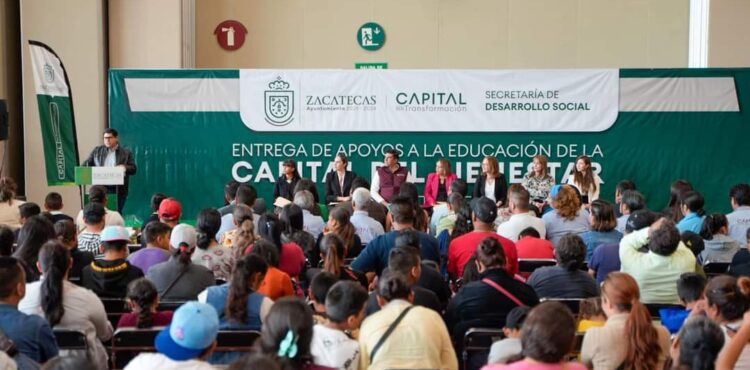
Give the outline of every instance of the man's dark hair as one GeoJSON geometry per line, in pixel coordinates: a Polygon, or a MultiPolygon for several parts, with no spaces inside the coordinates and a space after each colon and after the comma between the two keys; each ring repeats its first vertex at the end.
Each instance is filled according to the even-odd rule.
{"type": "Polygon", "coordinates": [[[679,298],[686,303],[691,303],[699,300],[703,297],[703,293],[707,282],[706,278],[696,273],[682,273],[677,282],[677,290],[679,298]]]}
{"type": "Polygon", "coordinates": [[[636,186],[634,182],[626,179],[621,181],[617,183],[616,188],[616,193],[620,194],[621,196],[625,191],[632,190],[636,190],[636,186]]]}
{"type": "Polygon", "coordinates": [[[468,192],[468,185],[465,180],[459,179],[454,179],[450,187],[451,193],[457,193],[461,194],[463,197],[466,197],[468,192]]]}
{"type": "Polygon", "coordinates": [[[386,149],[385,154],[391,154],[394,158],[394,159],[398,160],[400,158],[400,154],[399,151],[394,148],[388,150],[387,151],[386,149]]]}
{"type": "Polygon", "coordinates": [[[701,216],[705,215],[705,211],[703,208],[705,203],[704,198],[699,192],[695,191],[690,191],[685,194],[681,203],[686,206],[690,212],[694,212],[701,216]]]}
{"type": "Polygon", "coordinates": [[[621,193],[621,204],[625,205],[631,213],[638,210],[644,209],[646,205],[644,196],[636,190],[627,190],[621,193]]]}
{"type": "Polygon", "coordinates": [[[255,188],[250,185],[245,184],[241,184],[238,188],[236,192],[236,196],[237,204],[244,204],[252,208],[257,198],[257,192],[255,188]]]}
{"type": "Polygon", "coordinates": [[[524,237],[529,236],[536,238],[541,238],[540,234],[536,228],[532,227],[528,227],[524,229],[519,233],[518,239],[520,239],[524,237]]]}
{"type": "Polygon", "coordinates": [[[388,266],[389,270],[406,275],[410,273],[411,269],[420,265],[421,262],[419,250],[411,247],[398,247],[392,249],[389,253],[388,266]]]}
{"type": "Polygon", "coordinates": [[[168,197],[165,193],[157,192],[152,195],[150,202],[152,211],[154,212],[158,212],[159,207],[161,203],[163,200],[168,198],[168,197]]]}
{"type": "Polygon", "coordinates": [[[164,235],[170,232],[172,228],[167,224],[163,223],[159,221],[152,221],[145,228],[143,233],[147,243],[152,243],[156,242],[157,238],[162,235],[164,235]]]}
{"type": "Polygon", "coordinates": [[[83,218],[85,223],[89,225],[94,225],[99,223],[103,221],[105,217],[106,212],[104,206],[99,203],[91,202],[85,206],[83,212],[83,218]]]}
{"type": "Polygon", "coordinates": [[[55,192],[51,192],[46,195],[44,203],[45,208],[56,211],[62,209],[63,205],[63,201],[62,197],[59,193],[55,192]]]}
{"type": "Polygon", "coordinates": [[[586,258],[587,248],[581,237],[575,234],[567,234],[561,238],[555,249],[555,255],[558,265],[565,268],[569,271],[574,271],[579,269],[583,264],[586,258]]]}
{"type": "Polygon", "coordinates": [[[412,205],[412,201],[407,197],[401,196],[397,196],[392,199],[390,210],[392,214],[393,221],[402,224],[413,224],[415,219],[414,209],[412,205]]]}
{"type": "Polygon", "coordinates": [[[5,299],[12,295],[14,292],[18,283],[22,282],[24,278],[23,270],[18,260],[12,257],[0,257],[0,299],[5,299]]]}
{"type": "Polygon", "coordinates": [[[328,291],[325,298],[326,315],[328,319],[336,323],[344,323],[350,316],[357,315],[361,312],[368,299],[368,293],[359,283],[352,281],[341,281],[334,284],[328,291]]]}
{"type": "Polygon", "coordinates": [[[31,202],[26,203],[22,204],[18,207],[20,216],[22,218],[27,219],[33,216],[41,214],[41,210],[39,206],[35,203],[31,202]]]}
{"type": "Polygon", "coordinates": [[[5,257],[10,257],[13,252],[13,245],[15,241],[15,237],[13,231],[9,227],[5,226],[0,226],[0,256],[5,257]]]}
{"type": "Polygon", "coordinates": [[[337,281],[337,277],[331,273],[327,272],[320,272],[314,276],[310,284],[310,293],[316,302],[320,304],[325,304],[327,294],[330,289],[337,281]]]}
{"type": "Polygon", "coordinates": [[[648,246],[650,251],[662,256],[669,256],[673,254],[681,241],[679,232],[675,225],[675,223],[670,220],[665,220],[659,228],[650,230],[650,240],[648,246]]]}
{"type": "Polygon", "coordinates": [[[365,188],[369,190],[370,186],[369,182],[364,178],[359,176],[352,179],[351,190],[352,194],[357,188],[365,188]]]}
{"type": "Polygon", "coordinates": [[[750,185],[744,183],[741,184],[737,184],[732,187],[729,194],[731,199],[734,199],[738,206],[750,206],[750,185]]]}
{"type": "Polygon", "coordinates": [[[226,199],[230,200],[230,201],[235,199],[240,183],[235,180],[231,180],[225,184],[224,189],[224,194],[226,199]]]}
{"type": "Polygon", "coordinates": [[[532,309],[524,322],[522,329],[522,346],[524,355],[538,361],[546,363],[560,363],[570,351],[572,343],[575,337],[576,327],[576,321],[569,308],[558,302],[544,302],[532,309]]]}
{"type": "Polygon", "coordinates": [[[110,134],[115,137],[118,137],[119,135],[118,131],[116,129],[112,128],[105,128],[103,132],[105,133],[103,134],[110,134]]]}
{"type": "Polygon", "coordinates": [[[415,230],[409,229],[399,231],[394,243],[394,248],[403,247],[409,247],[414,248],[418,250],[420,249],[421,241],[420,234],[415,230]]]}
{"type": "Polygon", "coordinates": [[[94,185],[89,188],[89,201],[93,203],[98,203],[103,205],[107,205],[105,204],[107,197],[107,190],[105,186],[99,185],[94,185]]]}

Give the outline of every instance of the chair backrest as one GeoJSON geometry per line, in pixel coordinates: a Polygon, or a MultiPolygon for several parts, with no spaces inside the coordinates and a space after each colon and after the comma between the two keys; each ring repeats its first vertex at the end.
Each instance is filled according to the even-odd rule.
{"type": "Polygon", "coordinates": [[[703,264],[703,269],[707,276],[711,277],[727,273],[730,267],[730,263],[710,262],[704,265],[703,264]]]}
{"type": "Polygon", "coordinates": [[[217,336],[217,347],[215,352],[251,352],[256,341],[260,337],[261,333],[257,331],[241,330],[220,330],[217,336]]]}
{"type": "Polygon", "coordinates": [[[53,333],[56,339],[59,349],[64,350],[81,350],[86,351],[88,346],[85,334],[83,332],[75,330],[59,329],[54,329],[53,333]]]}
{"type": "Polygon", "coordinates": [[[563,304],[571,310],[574,315],[577,315],[580,311],[580,302],[586,298],[540,298],[540,302],[551,301],[558,302],[563,304]]]}
{"type": "Polygon", "coordinates": [[[522,273],[531,273],[538,268],[548,266],[552,266],[556,265],[556,260],[552,259],[528,259],[522,258],[518,259],[519,267],[519,271],[522,273]]]}
{"type": "Polygon", "coordinates": [[[142,249],[142,246],[138,244],[128,244],[129,255],[136,252],[141,249],[142,249]]]}
{"type": "Polygon", "coordinates": [[[472,353],[481,352],[488,352],[494,342],[505,338],[504,332],[500,329],[490,328],[471,328],[466,331],[463,340],[463,351],[462,356],[464,364],[463,368],[466,369],[472,353]]]}
{"type": "Polygon", "coordinates": [[[160,330],[156,329],[123,328],[118,330],[113,334],[111,349],[111,369],[117,369],[122,368],[139,353],[144,352],[156,352],[155,343],[155,339],[160,330]]]}
{"type": "Polygon", "coordinates": [[[177,301],[168,300],[164,301],[160,301],[158,307],[158,311],[174,311],[186,302],[187,301],[177,301]]]}
{"type": "Polygon", "coordinates": [[[649,303],[651,304],[645,304],[651,316],[652,320],[659,320],[660,318],[659,310],[667,308],[674,309],[684,310],[685,308],[684,306],[673,304],[655,304],[649,303]]]}
{"type": "Polygon", "coordinates": [[[104,306],[107,317],[113,327],[116,327],[119,320],[122,315],[126,313],[130,312],[127,302],[123,299],[117,298],[100,298],[104,306]]]}

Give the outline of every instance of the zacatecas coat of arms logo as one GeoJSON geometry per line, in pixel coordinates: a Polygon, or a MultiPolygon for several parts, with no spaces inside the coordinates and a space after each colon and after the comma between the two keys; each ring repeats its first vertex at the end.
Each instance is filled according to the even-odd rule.
{"type": "Polygon", "coordinates": [[[277,79],[268,84],[269,90],[265,90],[265,120],[270,124],[276,126],[284,126],[289,124],[293,120],[294,108],[294,91],[289,89],[290,84],[282,80],[280,76],[277,79]]]}

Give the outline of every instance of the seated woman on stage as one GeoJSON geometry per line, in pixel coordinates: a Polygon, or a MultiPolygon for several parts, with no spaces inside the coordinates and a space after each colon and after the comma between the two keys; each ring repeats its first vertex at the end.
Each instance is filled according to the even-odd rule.
{"type": "Polygon", "coordinates": [[[591,165],[591,160],[588,156],[582,155],[577,158],[574,173],[573,175],[568,177],[567,184],[574,186],[580,191],[582,198],[582,203],[587,206],[593,201],[599,198],[600,191],[602,180],[598,175],[594,174],[591,165]]]}
{"type": "Polygon", "coordinates": [[[344,153],[338,153],[335,158],[334,163],[334,170],[328,173],[325,178],[326,200],[327,203],[332,203],[343,202],[351,200],[351,195],[350,197],[352,181],[357,175],[352,171],[347,170],[348,159],[344,153]]]}
{"type": "Polygon", "coordinates": [[[447,202],[448,194],[451,183],[457,178],[456,174],[452,173],[451,164],[448,160],[443,158],[437,161],[435,172],[428,175],[424,190],[424,201],[423,208],[431,208],[436,202],[447,202]]]}
{"type": "Polygon", "coordinates": [[[525,175],[522,182],[522,186],[529,192],[531,201],[542,212],[547,205],[546,202],[552,188],[555,184],[555,180],[548,172],[548,160],[546,156],[542,155],[533,156],[532,170],[525,175]]]}
{"type": "Polygon", "coordinates": [[[294,189],[297,183],[301,178],[297,169],[296,161],[292,159],[288,159],[283,162],[283,169],[284,173],[277,179],[274,186],[273,195],[274,200],[279,197],[282,197],[290,201],[293,199],[294,189]]]}
{"type": "Polygon", "coordinates": [[[495,202],[498,208],[508,205],[506,201],[507,195],[507,184],[503,174],[499,169],[499,164],[496,158],[492,156],[486,156],[482,163],[482,175],[477,179],[473,193],[473,198],[478,198],[485,197],[489,198],[495,202]]]}

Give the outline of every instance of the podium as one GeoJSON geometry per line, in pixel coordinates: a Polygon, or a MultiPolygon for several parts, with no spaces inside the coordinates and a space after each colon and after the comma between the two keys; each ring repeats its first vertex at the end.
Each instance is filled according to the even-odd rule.
{"type": "Polygon", "coordinates": [[[74,183],[79,186],[81,193],[81,207],[83,208],[88,202],[88,195],[86,190],[86,186],[97,185],[103,185],[108,187],[108,199],[106,207],[111,210],[117,211],[118,201],[117,191],[119,186],[123,186],[125,179],[125,168],[121,167],[97,167],[77,166],[75,169],[74,183]],[[114,188],[114,194],[109,190],[114,188]]]}

